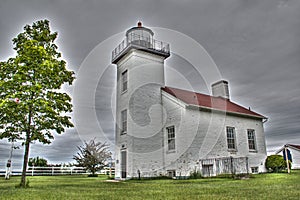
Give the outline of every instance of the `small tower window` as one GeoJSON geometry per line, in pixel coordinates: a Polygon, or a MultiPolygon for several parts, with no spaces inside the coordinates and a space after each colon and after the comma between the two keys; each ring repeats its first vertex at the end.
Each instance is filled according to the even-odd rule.
{"type": "Polygon", "coordinates": [[[175,150],[175,128],[174,126],[170,126],[166,128],[168,136],[168,150],[175,150]]]}
{"type": "Polygon", "coordinates": [[[121,114],[121,134],[126,134],[127,132],[127,111],[126,109],[122,111],[121,114]]]}
{"type": "Polygon", "coordinates": [[[128,74],[127,70],[123,72],[122,75],[122,84],[121,89],[122,87],[122,92],[123,92],[127,91],[128,87],[128,74]]]}

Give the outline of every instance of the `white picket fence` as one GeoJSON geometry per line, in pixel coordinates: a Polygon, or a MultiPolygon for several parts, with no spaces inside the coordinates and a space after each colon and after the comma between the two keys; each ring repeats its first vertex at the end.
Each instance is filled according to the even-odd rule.
{"type": "MultiPolygon", "coordinates": [[[[70,167],[63,166],[61,167],[57,167],[51,166],[53,167],[28,167],[27,172],[26,171],[27,176],[47,176],[66,175],[86,174],[88,174],[91,172],[87,172],[83,167],[74,167],[76,166],[70,167]]],[[[107,174],[105,175],[113,174],[114,176],[114,168],[104,167],[104,169],[96,173],[99,174],[107,174]]],[[[11,175],[20,175],[22,174],[22,170],[20,169],[12,169],[11,171],[11,175]]],[[[1,169],[0,172],[0,176],[4,176],[5,174],[5,170],[1,169]]]]}
{"type": "MultiPolygon", "coordinates": [[[[87,174],[87,173],[84,168],[80,167],[57,167],[51,166],[53,167],[28,167],[27,171],[26,172],[27,176],[40,176],[47,175],[45,176],[66,175],[85,174],[87,174]]],[[[11,175],[20,175],[22,174],[22,170],[20,169],[16,170],[12,169],[11,171],[11,175]]],[[[5,170],[1,170],[0,173],[0,175],[5,175],[5,170]]]]}

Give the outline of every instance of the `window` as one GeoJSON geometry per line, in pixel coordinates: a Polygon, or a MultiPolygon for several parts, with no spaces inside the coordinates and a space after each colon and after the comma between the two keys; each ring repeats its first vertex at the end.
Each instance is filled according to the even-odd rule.
{"type": "Polygon", "coordinates": [[[128,85],[128,74],[127,70],[123,72],[122,75],[122,84],[121,89],[122,87],[122,92],[123,92],[127,91],[128,85]]]}
{"type": "Polygon", "coordinates": [[[168,176],[169,177],[171,178],[176,177],[176,171],[174,170],[167,170],[168,176]]]}
{"type": "Polygon", "coordinates": [[[127,110],[123,110],[121,113],[121,134],[126,134],[127,130],[127,110]]]}
{"type": "Polygon", "coordinates": [[[202,167],[202,174],[204,177],[208,177],[213,176],[213,164],[203,164],[202,167]]]}
{"type": "Polygon", "coordinates": [[[121,178],[126,178],[127,176],[127,151],[122,150],[121,153],[121,178]]]}
{"type": "Polygon", "coordinates": [[[168,139],[168,150],[175,150],[175,128],[174,126],[171,126],[166,128],[167,129],[168,139]]]}
{"type": "Polygon", "coordinates": [[[258,167],[251,167],[251,172],[254,173],[258,173],[258,167]]]}
{"type": "Polygon", "coordinates": [[[248,142],[249,150],[254,150],[254,151],[256,150],[255,137],[255,131],[252,129],[248,129],[247,132],[248,138],[248,142]]]}
{"type": "Polygon", "coordinates": [[[230,150],[234,150],[236,149],[235,140],[235,128],[233,127],[226,127],[227,135],[227,139],[228,149],[230,150]]]}

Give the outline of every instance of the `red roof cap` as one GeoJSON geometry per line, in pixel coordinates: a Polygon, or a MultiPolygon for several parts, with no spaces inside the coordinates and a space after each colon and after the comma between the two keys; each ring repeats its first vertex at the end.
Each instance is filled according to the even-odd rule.
{"type": "Polygon", "coordinates": [[[142,27],[142,22],[140,20],[137,25],[139,26],[137,27],[142,27]]]}

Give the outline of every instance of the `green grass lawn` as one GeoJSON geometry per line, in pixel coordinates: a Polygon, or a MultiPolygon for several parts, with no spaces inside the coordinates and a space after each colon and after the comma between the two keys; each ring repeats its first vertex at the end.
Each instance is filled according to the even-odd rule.
{"type": "Polygon", "coordinates": [[[29,188],[23,189],[14,187],[20,182],[20,177],[12,177],[11,180],[4,180],[4,177],[0,177],[0,199],[73,199],[128,199],[211,199],[296,199],[300,199],[300,170],[291,172],[293,174],[265,174],[255,175],[251,178],[246,180],[235,180],[227,178],[215,178],[191,180],[134,180],[119,182],[106,182],[106,177],[90,178],[83,176],[76,175],[72,176],[52,176],[28,177],[30,184],[29,188]]]}

